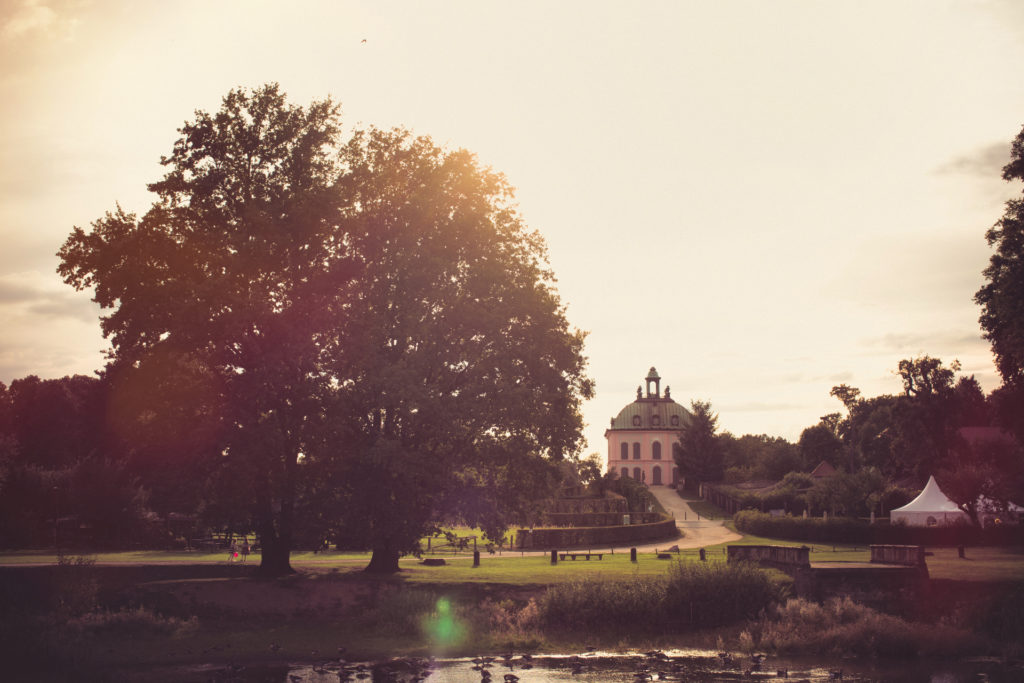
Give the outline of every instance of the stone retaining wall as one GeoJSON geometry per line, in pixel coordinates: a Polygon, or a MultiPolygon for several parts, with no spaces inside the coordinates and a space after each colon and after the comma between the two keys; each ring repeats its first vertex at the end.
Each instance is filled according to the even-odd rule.
{"type": "Polygon", "coordinates": [[[910,566],[916,567],[925,565],[924,547],[916,545],[871,545],[871,562],[875,563],[910,566]]]}
{"type": "Polygon", "coordinates": [[[728,563],[747,561],[793,573],[800,568],[806,568],[810,566],[809,555],[810,549],[806,547],[757,545],[729,545],[727,549],[727,559],[728,563]]]}

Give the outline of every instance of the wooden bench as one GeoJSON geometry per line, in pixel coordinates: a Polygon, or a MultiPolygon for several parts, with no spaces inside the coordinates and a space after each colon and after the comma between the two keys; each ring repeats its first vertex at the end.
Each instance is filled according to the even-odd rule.
{"type": "Polygon", "coordinates": [[[589,561],[591,557],[595,557],[599,560],[602,560],[603,553],[579,552],[580,553],[570,552],[560,553],[560,560],[565,561],[568,557],[575,561],[578,557],[582,557],[589,561]]]}

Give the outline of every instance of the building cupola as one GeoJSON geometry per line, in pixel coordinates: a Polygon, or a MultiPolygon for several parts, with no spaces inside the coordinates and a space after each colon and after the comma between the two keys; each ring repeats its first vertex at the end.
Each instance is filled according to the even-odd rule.
{"type": "Polygon", "coordinates": [[[655,399],[660,398],[660,377],[654,367],[651,367],[646,378],[647,389],[646,390],[648,399],[655,399]],[[652,390],[652,384],[653,386],[653,393],[652,390]]]}

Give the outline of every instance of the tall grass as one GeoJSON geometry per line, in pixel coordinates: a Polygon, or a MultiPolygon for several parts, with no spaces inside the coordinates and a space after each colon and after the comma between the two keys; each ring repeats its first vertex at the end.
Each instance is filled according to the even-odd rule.
{"type": "Polygon", "coordinates": [[[53,575],[53,583],[50,594],[55,615],[62,619],[73,618],[92,611],[98,607],[99,582],[94,558],[79,556],[74,557],[59,554],[58,563],[53,575]]]}
{"type": "Polygon", "coordinates": [[[622,581],[587,579],[551,587],[539,602],[540,620],[545,626],[581,631],[596,631],[621,630],[626,623],[632,631],[655,630],[663,633],[666,628],[679,631],[731,623],[756,616],[784,598],[784,589],[772,581],[767,573],[746,564],[695,563],[675,562],[664,577],[636,577],[622,581]]]}
{"type": "Polygon", "coordinates": [[[69,620],[66,625],[68,631],[80,634],[105,634],[128,638],[153,635],[179,637],[187,636],[197,631],[199,626],[198,617],[192,616],[187,619],[163,616],[145,607],[135,607],[112,611],[94,611],[69,620]]]}
{"type": "Polygon", "coordinates": [[[768,573],[752,565],[744,563],[735,564],[676,562],[669,570],[663,607],[666,621],[685,628],[718,626],[754,617],[781,601],[786,596],[784,587],[772,581],[768,573]]]}
{"type": "Polygon", "coordinates": [[[366,614],[365,625],[382,633],[389,633],[397,635],[414,635],[420,632],[423,619],[436,611],[438,603],[443,597],[434,591],[412,588],[385,591],[378,597],[373,609],[366,614]]]}
{"type": "Polygon", "coordinates": [[[842,656],[899,657],[930,656],[953,657],[983,650],[980,640],[968,632],[945,624],[913,622],[877,611],[843,597],[820,604],[800,599],[790,600],[760,621],[752,630],[741,633],[741,643],[746,642],[747,646],[787,654],[830,654],[842,656]]]}
{"type": "Polygon", "coordinates": [[[631,579],[614,581],[589,577],[564,584],[551,586],[539,601],[540,621],[546,627],[550,628],[600,632],[621,629],[626,626],[631,630],[650,622],[652,616],[660,613],[665,594],[665,578],[659,577],[635,576],[631,579]]]}

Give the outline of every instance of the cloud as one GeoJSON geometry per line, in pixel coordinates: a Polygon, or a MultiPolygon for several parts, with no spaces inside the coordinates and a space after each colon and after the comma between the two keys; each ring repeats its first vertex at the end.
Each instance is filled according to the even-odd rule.
{"type": "Polygon", "coordinates": [[[793,403],[783,403],[750,401],[735,404],[725,403],[720,406],[714,407],[720,412],[773,412],[799,410],[805,409],[807,406],[793,403]]]}
{"type": "Polygon", "coordinates": [[[55,11],[39,0],[25,0],[17,6],[9,16],[4,18],[2,28],[0,28],[0,37],[5,41],[11,41],[31,34],[44,33],[50,33],[58,27],[59,17],[55,11]]]}
{"type": "Polygon", "coordinates": [[[1010,160],[1010,145],[1004,140],[1003,142],[993,143],[967,154],[959,156],[947,162],[934,171],[939,175],[953,174],[977,176],[990,179],[1000,179],[1002,169],[1010,160]]]}
{"type": "Polygon", "coordinates": [[[861,340],[860,345],[865,347],[887,351],[903,353],[929,353],[928,349],[947,348],[970,348],[986,344],[979,332],[965,333],[961,330],[950,330],[942,332],[931,331],[920,332],[891,333],[861,340]]]}
{"type": "Polygon", "coordinates": [[[59,289],[50,285],[52,281],[34,272],[10,274],[0,277],[0,310],[7,314],[14,312],[27,313],[42,320],[38,320],[38,324],[44,324],[48,321],[64,319],[71,319],[95,324],[98,319],[98,307],[82,294],[73,292],[70,288],[59,289]]]}

